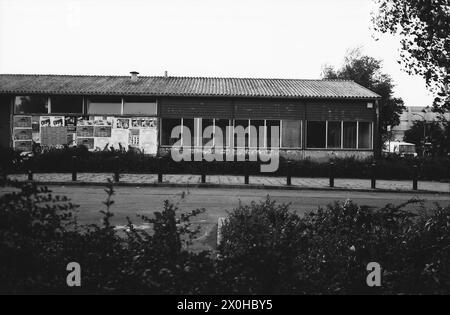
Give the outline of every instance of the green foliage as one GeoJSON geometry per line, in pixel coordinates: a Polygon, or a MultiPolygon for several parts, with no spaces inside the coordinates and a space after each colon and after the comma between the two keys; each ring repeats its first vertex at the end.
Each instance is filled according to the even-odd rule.
{"type": "MultiPolygon", "coordinates": [[[[26,172],[29,168],[35,172],[72,172],[72,156],[77,156],[77,172],[114,172],[117,166],[120,165],[120,171],[125,173],[156,174],[160,169],[165,174],[201,174],[205,169],[205,165],[200,162],[174,162],[169,155],[159,158],[136,152],[90,152],[83,147],[53,150],[30,157],[22,157],[12,150],[8,149],[4,151],[0,150],[0,156],[6,156],[5,163],[9,165],[8,172],[13,173],[26,172]],[[11,156],[20,157],[12,162],[8,160],[11,156]]],[[[330,173],[330,163],[315,161],[309,159],[293,161],[288,165],[288,161],[280,156],[280,167],[276,172],[261,174],[260,169],[260,162],[220,162],[216,161],[206,163],[206,173],[213,175],[231,175],[242,176],[246,173],[251,175],[278,176],[284,177],[288,172],[297,177],[328,177],[330,173]]],[[[421,180],[450,180],[449,157],[407,159],[393,156],[376,160],[379,167],[377,174],[377,179],[404,179],[409,181],[412,177],[414,164],[420,165],[419,171],[421,180]]],[[[374,162],[373,158],[364,159],[350,158],[333,158],[332,160],[335,164],[335,173],[338,178],[370,178],[370,165],[374,162]]]]}
{"type": "Polygon", "coordinates": [[[222,244],[219,248],[222,279],[227,279],[228,292],[244,294],[253,293],[288,294],[408,294],[427,293],[448,294],[450,290],[450,275],[449,271],[450,257],[450,208],[439,208],[429,216],[413,214],[402,209],[406,204],[399,206],[388,205],[382,209],[374,210],[358,206],[350,201],[339,203],[301,217],[294,213],[288,211],[285,205],[278,206],[268,200],[259,204],[241,207],[232,212],[224,226],[222,244]],[[367,272],[366,267],[369,262],[378,262],[382,267],[382,288],[369,288],[366,283],[367,272]]]}
{"type": "Polygon", "coordinates": [[[375,28],[378,32],[395,34],[400,37],[401,49],[401,62],[409,73],[418,74],[424,77],[429,87],[436,94],[435,107],[442,110],[450,108],[450,76],[448,72],[450,68],[450,6],[447,0],[375,0],[378,9],[373,18],[375,28]]]}
{"type": "Polygon", "coordinates": [[[356,205],[350,201],[335,204],[301,216],[289,210],[289,205],[278,205],[269,199],[263,202],[240,206],[229,214],[221,230],[223,240],[216,251],[193,252],[189,250],[193,239],[198,235],[198,228],[191,226],[190,219],[205,210],[195,210],[181,215],[173,204],[165,201],[163,210],[150,217],[142,216],[141,221],[151,229],[137,228],[129,218],[126,230],[119,230],[111,224],[114,189],[111,182],[108,183],[102,225],[80,226],[76,220],[76,207],[67,198],[55,196],[46,188],[39,188],[31,184],[1,183],[16,187],[15,192],[3,194],[0,199],[0,293],[66,293],[115,294],[119,293],[174,294],[333,294],[357,293],[378,294],[450,294],[450,207],[437,207],[429,213],[404,211],[404,206],[419,203],[415,200],[400,206],[388,205],[378,210],[356,205]],[[369,262],[378,262],[382,267],[382,288],[369,288],[366,284],[366,267],[369,262]],[[78,262],[81,267],[81,287],[71,288],[66,285],[66,267],[69,262],[78,262]]]}
{"type": "MultiPolygon", "coordinates": [[[[446,132],[445,128],[440,122],[434,121],[424,123],[424,121],[414,121],[414,122],[411,128],[405,132],[404,141],[415,144],[417,148],[421,150],[423,156],[424,142],[431,143],[430,154],[434,156],[444,156],[450,153],[450,144],[448,140],[449,136],[446,132]]],[[[447,133],[448,131],[448,122],[447,125],[447,133]]]]}
{"type": "Polygon", "coordinates": [[[353,80],[359,84],[373,91],[382,97],[379,104],[380,108],[380,133],[383,141],[388,137],[387,126],[397,126],[400,122],[400,116],[405,107],[402,99],[394,97],[394,83],[389,75],[382,72],[382,61],[363,54],[360,49],[352,49],[345,57],[343,66],[339,70],[327,65],[324,69],[323,74],[324,79],[340,79],[353,80]]]}

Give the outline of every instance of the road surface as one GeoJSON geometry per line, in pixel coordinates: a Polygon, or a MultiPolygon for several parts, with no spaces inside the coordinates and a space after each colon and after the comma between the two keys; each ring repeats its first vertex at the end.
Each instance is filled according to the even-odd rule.
{"type": "MultiPolygon", "coordinates": [[[[136,221],[136,213],[150,215],[154,212],[162,210],[163,201],[167,199],[177,204],[180,210],[191,210],[199,208],[206,208],[206,212],[197,218],[198,222],[216,222],[219,217],[226,216],[227,212],[238,206],[240,202],[246,205],[252,201],[264,200],[268,194],[273,200],[282,203],[291,203],[291,209],[300,214],[317,209],[319,207],[324,207],[335,201],[343,201],[349,198],[361,205],[366,205],[374,207],[382,207],[388,203],[399,204],[413,198],[425,199],[426,208],[432,208],[434,203],[437,202],[442,205],[450,205],[450,195],[395,193],[360,192],[289,190],[216,189],[206,188],[193,188],[135,187],[115,187],[116,193],[114,197],[115,203],[111,208],[114,213],[113,224],[118,225],[125,225],[127,216],[136,221]]],[[[99,211],[103,209],[102,201],[107,197],[103,187],[80,187],[74,186],[66,187],[49,187],[55,194],[66,195],[76,204],[80,205],[78,217],[80,223],[93,223],[100,222],[101,216],[99,211]]],[[[0,188],[0,195],[11,190],[0,188]]]]}

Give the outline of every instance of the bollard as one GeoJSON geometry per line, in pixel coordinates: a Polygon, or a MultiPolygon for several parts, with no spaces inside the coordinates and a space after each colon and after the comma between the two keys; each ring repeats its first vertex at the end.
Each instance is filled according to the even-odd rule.
{"type": "Polygon", "coordinates": [[[330,164],[330,172],[329,176],[330,176],[329,181],[329,185],[332,189],[334,187],[335,173],[335,164],[336,163],[332,162],[330,164]]]}
{"type": "Polygon", "coordinates": [[[371,165],[371,189],[376,189],[376,164],[374,161],[371,165]]]}
{"type": "Polygon", "coordinates": [[[115,182],[119,182],[120,178],[119,169],[119,157],[117,156],[115,157],[114,158],[114,164],[115,168],[114,175],[114,180],[115,182]]]}
{"type": "Polygon", "coordinates": [[[293,162],[289,161],[287,163],[287,186],[291,186],[292,184],[292,163],[293,162]]]}
{"type": "Polygon", "coordinates": [[[27,172],[28,178],[29,181],[33,181],[33,174],[32,170],[29,169],[27,172]]]}
{"type": "Polygon", "coordinates": [[[158,183],[162,183],[163,181],[162,163],[162,157],[158,157],[158,183]]]}
{"type": "Polygon", "coordinates": [[[206,169],[207,165],[205,160],[203,158],[202,160],[202,165],[201,170],[202,168],[201,175],[201,183],[204,184],[206,183],[206,169]]]}
{"type": "Polygon", "coordinates": [[[418,167],[419,166],[415,165],[413,167],[413,190],[418,190],[418,167]]]}
{"type": "Polygon", "coordinates": [[[77,158],[76,156],[72,156],[72,181],[77,181],[77,158]]]}
{"type": "Polygon", "coordinates": [[[249,162],[249,158],[248,151],[246,151],[245,154],[245,160],[244,181],[247,186],[249,183],[249,165],[247,163],[249,162]]]}

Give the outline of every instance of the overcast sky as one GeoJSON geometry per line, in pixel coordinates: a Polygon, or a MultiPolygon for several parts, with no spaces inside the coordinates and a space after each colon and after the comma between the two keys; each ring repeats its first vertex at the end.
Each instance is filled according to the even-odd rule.
{"type": "Polygon", "coordinates": [[[432,98],[421,78],[407,75],[397,62],[399,43],[392,37],[383,35],[379,41],[375,41],[372,35],[370,15],[373,6],[370,0],[154,0],[0,0],[0,73],[75,74],[97,74],[126,75],[134,69],[144,75],[163,75],[165,70],[172,76],[254,77],[275,78],[319,78],[324,64],[339,66],[348,49],[362,46],[365,53],[384,60],[384,71],[392,76],[397,84],[396,95],[402,97],[408,106],[425,106],[431,104],[432,98]]]}

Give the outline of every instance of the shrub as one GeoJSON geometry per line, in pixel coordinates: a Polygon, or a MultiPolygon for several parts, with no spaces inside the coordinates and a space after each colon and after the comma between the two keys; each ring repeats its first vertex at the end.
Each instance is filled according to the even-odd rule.
{"type": "Polygon", "coordinates": [[[48,188],[2,180],[1,185],[13,185],[18,190],[0,196],[0,293],[128,293],[173,294],[343,294],[351,293],[384,294],[450,294],[450,206],[437,208],[430,213],[405,211],[404,206],[419,202],[414,201],[398,206],[388,205],[376,211],[349,201],[335,204],[301,216],[289,209],[289,205],[278,205],[269,199],[263,202],[240,206],[230,213],[222,229],[222,241],[217,250],[194,252],[189,249],[199,230],[190,224],[191,218],[205,210],[196,210],[180,214],[175,206],[166,201],[163,210],[151,217],[141,216],[141,221],[151,226],[149,230],[137,229],[128,218],[127,230],[117,230],[111,223],[114,190],[112,184],[108,183],[102,224],[85,226],[77,224],[76,207],[68,198],[53,195],[48,188]],[[378,262],[382,267],[382,288],[369,288],[366,284],[366,267],[369,262],[378,262]],[[66,267],[69,262],[78,262],[82,269],[82,287],[69,289],[66,284],[66,267]]]}
{"type": "MultiPolygon", "coordinates": [[[[296,161],[292,161],[289,165],[286,159],[280,157],[280,167],[275,173],[260,173],[260,162],[224,162],[216,161],[203,164],[202,162],[174,162],[170,156],[157,157],[144,154],[136,151],[110,150],[92,152],[82,147],[66,147],[62,149],[49,149],[43,152],[36,152],[32,157],[22,156],[10,149],[0,149],[1,169],[11,172],[26,172],[29,168],[35,172],[72,172],[72,157],[77,156],[76,168],[80,172],[114,172],[118,167],[121,172],[134,173],[144,173],[155,174],[161,170],[166,174],[200,174],[205,171],[212,175],[237,175],[242,176],[246,173],[251,175],[278,176],[286,176],[289,172],[295,177],[328,177],[330,173],[330,163],[319,162],[307,159],[296,161]]],[[[450,180],[450,158],[424,158],[410,159],[391,156],[377,160],[377,179],[384,179],[411,180],[413,176],[413,166],[418,163],[420,179],[425,180],[450,180]]],[[[333,158],[336,178],[370,178],[372,171],[370,167],[374,160],[370,158],[363,160],[351,157],[347,158],[333,158]]]]}
{"type": "Polygon", "coordinates": [[[221,275],[226,281],[233,293],[310,294],[427,294],[431,293],[446,294],[450,293],[450,236],[449,232],[450,220],[450,207],[444,208],[439,207],[431,215],[411,213],[402,209],[409,203],[398,206],[388,205],[380,210],[371,210],[366,207],[361,207],[349,201],[332,205],[301,217],[287,210],[287,206],[278,206],[269,200],[258,204],[254,203],[250,206],[243,206],[231,213],[229,218],[224,226],[222,244],[219,248],[220,255],[221,275]],[[369,288],[366,283],[367,272],[366,267],[369,262],[378,262],[382,267],[382,288],[369,288]]]}

